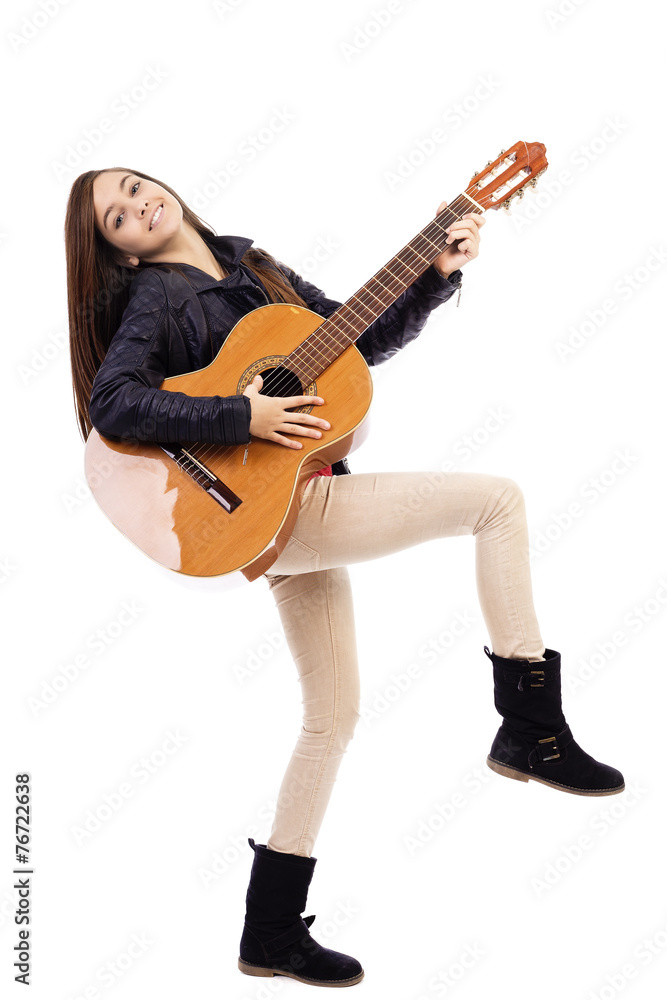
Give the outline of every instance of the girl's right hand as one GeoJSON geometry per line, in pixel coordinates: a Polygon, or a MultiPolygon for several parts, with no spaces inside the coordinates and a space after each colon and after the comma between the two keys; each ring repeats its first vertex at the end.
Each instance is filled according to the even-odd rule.
{"type": "Polygon", "coordinates": [[[250,433],[255,436],[269,440],[294,449],[302,449],[302,443],[284,436],[285,432],[313,438],[321,438],[321,431],[315,428],[330,429],[330,425],[327,421],[306,413],[288,412],[289,408],[307,405],[322,405],[324,401],[323,397],[306,395],[287,397],[274,397],[261,395],[263,380],[261,376],[257,375],[242,394],[250,399],[251,407],[250,433]]]}

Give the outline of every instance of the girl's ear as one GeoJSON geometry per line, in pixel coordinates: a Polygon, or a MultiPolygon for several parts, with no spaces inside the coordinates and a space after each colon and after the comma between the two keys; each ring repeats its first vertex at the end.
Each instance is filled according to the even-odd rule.
{"type": "Polygon", "coordinates": [[[135,256],[129,256],[127,259],[128,263],[132,266],[138,266],[139,262],[139,258],[135,256]]]}

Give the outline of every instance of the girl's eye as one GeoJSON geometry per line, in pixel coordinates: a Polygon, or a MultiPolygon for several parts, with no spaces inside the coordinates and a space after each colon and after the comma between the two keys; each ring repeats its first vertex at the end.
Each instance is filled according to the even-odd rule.
{"type": "MultiPolygon", "coordinates": [[[[117,228],[122,224],[122,221],[118,221],[123,219],[124,213],[122,213],[118,216],[117,216],[114,222],[114,227],[117,228]]],[[[140,182],[135,182],[130,189],[132,196],[136,193],[136,189],[138,189],[140,185],[140,182]]]]}

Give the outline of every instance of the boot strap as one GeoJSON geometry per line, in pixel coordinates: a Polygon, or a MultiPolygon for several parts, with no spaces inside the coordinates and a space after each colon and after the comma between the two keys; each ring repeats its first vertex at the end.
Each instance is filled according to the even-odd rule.
{"type": "MultiPolygon", "coordinates": [[[[528,685],[532,688],[541,687],[545,687],[545,671],[541,669],[534,669],[525,672],[519,676],[517,687],[519,691],[523,691],[528,685]]],[[[514,682],[516,679],[516,674],[505,672],[503,679],[514,682]]]]}
{"type": "MultiPolygon", "coordinates": [[[[553,668],[549,669],[550,661],[546,660],[536,662],[533,668],[528,661],[518,660],[514,661],[504,660],[508,663],[512,663],[512,668],[505,670],[501,664],[497,664],[501,671],[503,680],[517,686],[519,691],[524,691],[527,687],[536,688],[543,688],[546,680],[550,680],[558,674],[553,668]],[[532,667],[528,670],[519,673],[516,667],[520,668],[522,664],[532,667]]],[[[484,646],[484,652],[493,663],[494,657],[488,646],[484,646]]],[[[495,658],[501,660],[503,658],[495,658]]]]}
{"type": "Polygon", "coordinates": [[[567,745],[573,741],[573,735],[568,724],[564,729],[555,736],[539,740],[535,747],[529,752],[528,759],[528,765],[532,768],[535,764],[557,759],[561,758],[561,752],[567,745]]]}
{"type": "Polygon", "coordinates": [[[264,941],[263,943],[268,952],[282,951],[286,947],[301,939],[310,933],[308,929],[315,919],[315,914],[302,919],[295,924],[280,934],[271,939],[264,941]]]}

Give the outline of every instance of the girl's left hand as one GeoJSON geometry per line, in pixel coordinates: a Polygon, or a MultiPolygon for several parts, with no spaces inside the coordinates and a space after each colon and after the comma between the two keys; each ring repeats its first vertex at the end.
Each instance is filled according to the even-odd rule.
{"type": "MultiPolygon", "coordinates": [[[[486,221],[481,214],[470,213],[455,221],[447,230],[447,243],[452,243],[456,240],[463,241],[456,247],[450,247],[436,258],[433,263],[436,268],[443,276],[448,278],[451,273],[462,267],[469,261],[478,256],[479,251],[480,235],[479,231],[486,221]]],[[[440,213],[446,206],[448,202],[443,202],[438,208],[436,214],[440,213]]]]}

